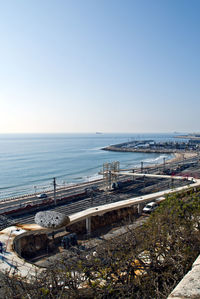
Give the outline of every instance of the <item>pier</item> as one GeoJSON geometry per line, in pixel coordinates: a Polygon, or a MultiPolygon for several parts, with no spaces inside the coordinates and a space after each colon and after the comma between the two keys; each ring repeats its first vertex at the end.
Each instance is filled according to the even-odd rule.
{"type": "Polygon", "coordinates": [[[119,144],[112,145],[102,148],[102,150],[112,151],[133,152],[155,153],[169,153],[167,154],[174,153],[182,153],[182,154],[194,152],[192,153],[198,153],[200,149],[200,139],[189,139],[188,141],[174,142],[176,141],[156,142],[153,140],[136,140],[123,143],[119,144]]]}

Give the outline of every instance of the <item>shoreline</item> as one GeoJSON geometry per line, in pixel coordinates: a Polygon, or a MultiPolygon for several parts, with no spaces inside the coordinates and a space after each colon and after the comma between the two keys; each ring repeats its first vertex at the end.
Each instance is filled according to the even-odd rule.
{"type": "MultiPolygon", "coordinates": [[[[144,153],[146,154],[151,153],[169,155],[173,155],[173,157],[169,159],[166,159],[165,165],[166,164],[170,164],[187,161],[186,160],[194,158],[198,156],[198,152],[192,149],[177,149],[173,147],[173,143],[171,149],[169,144],[158,144],[158,148],[155,148],[155,143],[152,144],[152,140],[146,140],[142,142],[144,143],[139,145],[139,141],[129,142],[118,144],[108,146],[101,149],[105,151],[122,152],[144,153]],[[137,147],[140,146],[142,147],[137,147]]],[[[152,165],[147,166],[148,168],[162,165],[164,162],[163,160],[163,163],[156,163],[152,165]]]]}
{"type": "MultiPolygon", "coordinates": [[[[149,151],[146,149],[144,150],[138,150],[140,151],[132,150],[128,150],[130,151],[129,152],[133,152],[137,153],[137,152],[141,153],[142,152],[151,154],[152,153],[174,155],[170,159],[166,159],[165,165],[166,165],[170,166],[171,164],[185,161],[189,159],[195,158],[198,154],[193,152],[183,152],[185,153],[177,152],[156,151],[149,151]]],[[[94,179],[88,178],[90,179],[85,181],[79,182],[72,182],[63,186],[57,188],[57,191],[60,191],[68,189],[72,189],[80,187],[88,186],[93,184],[96,182],[100,182],[103,180],[103,176],[101,177],[97,177],[96,174],[94,179]]],[[[28,196],[35,196],[41,193],[42,191],[43,190],[39,191],[39,188],[37,193],[32,192],[14,196],[8,196],[0,198],[0,201],[9,201],[28,196]]],[[[143,168],[148,168],[161,167],[164,163],[160,161],[159,163],[155,163],[147,165],[143,168]]],[[[119,152],[128,152],[127,150],[124,150],[120,149],[119,152]]],[[[48,189],[44,192],[52,192],[52,189],[48,189]]],[[[134,169],[138,169],[141,167],[137,166],[139,167],[131,167],[134,169]]],[[[114,151],[118,151],[115,147],[114,151]]],[[[110,148],[109,151],[113,151],[110,148]]],[[[106,147],[105,149],[102,150],[106,150],[106,147]]]]}
{"type": "MultiPolygon", "coordinates": [[[[173,155],[173,157],[168,160],[166,160],[165,164],[168,165],[175,163],[182,162],[186,161],[186,160],[194,158],[198,156],[198,153],[196,152],[179,152],[166,149],[167,150],[160,150],[142,149],[125,148],[115,147],[114,145],[107,147],[101,149],[107,151],[121,152],[125,152],[144,153],[150,154],[152,153],[173,155]]],[[[152,167],[159,166],[163,165],[163,163],[154,163],[156,164],[146,166],[145,168],[149,168],[152,167]]]]}
{"type": "Polygon", "coordinates": [[[173,153],[174,155],[174,157],[166,161],[166,164],[170,163],[169,164],[178,162],[186,160],[192,158],[196,157],[199,154],[192,152],[186,152],[182,153],[178,152],[173,153]]]}

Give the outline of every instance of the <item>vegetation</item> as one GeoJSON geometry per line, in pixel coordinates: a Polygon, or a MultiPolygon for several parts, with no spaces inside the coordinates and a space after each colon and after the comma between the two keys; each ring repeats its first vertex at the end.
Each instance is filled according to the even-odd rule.
{"type": "Polygon", "coordinates": [[[22,280],[17,279],[17,277],[8,278],[8,275],[3,279],[6,287],[6,298],[120,298],[166,298],[173,289],[190,268],[195,259],[199,255],[200,241],[200,196],[199,192],[184,193],[168,196],[158,209],[148,218],[144,225],[134,230],[127,230],[126,234],[103,244],[97,248],[95,253],[88,255],[83,251],[77,250],[71,253],[71,257],[58,261],[43,273],[43,277],[38,278],[33,282],[29,284],[22,280]]]}

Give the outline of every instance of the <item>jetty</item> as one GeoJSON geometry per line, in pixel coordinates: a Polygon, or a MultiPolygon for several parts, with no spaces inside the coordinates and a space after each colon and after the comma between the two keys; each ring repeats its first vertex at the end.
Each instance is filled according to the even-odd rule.
{"type": "Polygon", "coordinates": [[[174,153],[186,153],[190,152],[194,153],[198,153],[200,149],[200,139],[190,139],[186,141],[173,141],[157,142],[153,140],[138,140],[130,141],[123,143],[112,145],[102,148],[102,150],[110,151],[127,152],[133,152],[154,153],[169,153],[167,154],[174,153]]]}

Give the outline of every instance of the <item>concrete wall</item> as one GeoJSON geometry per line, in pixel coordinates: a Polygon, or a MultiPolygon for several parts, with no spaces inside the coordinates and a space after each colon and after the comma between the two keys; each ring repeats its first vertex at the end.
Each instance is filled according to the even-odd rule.
{"type": "MultiPolygon", "coordinates": [[[[18,236],[14,239],[13,245],[15,250],[19,256],[26,259],[37,256],[43,251],[47,252],[48,249],[49,253],[57,243],[58,246],[62,237],[70,232],[74,232],[78,234],[86,234],[86,220],[81,221],[66,227],[66,231],[63,232],[60,236],[55,233],[55,239],[53,243],[51,238],[49,238],[49,231],[30,231],[22,234],[18,236]]],[[[127,208],[123,208],[119,210],[115,210],[107,213],[101,216],[95,216],[91,217],[91,227],[92,231],[105,226],[119,223],[123,221],[129,220],[137,215],[137,206],[127,208]]]]}
{"type": "MultiPolygon", "coordinates": [[[[137,216],[135,215],[138,215],[138,210],[136,204],[135,206],[127,208],[123,208],[118,210],[114,210],[110,212],[108,212],[100,216],[92,216],[91,219],[91,230],[92,232],[97,229],[103,227],[110,225],[113,225],[119,223],[123,221],[128,221],[132,218],[137,216]]],[[[67,230],[71,232],[74,232],[78,234],[85,234],[86,232],[86,222],[85,220],[81,220],[81,221],[71,225],[67,226],[67,230]]]]}
{"type": "Polygon", "coordinates": [[[177,286],[172,292],[169,296],[168,299],[199,299],[200,297],[200,256],[199,256],[194,263],[191,270],[187,273],[177,286]]]}
{"type": "Polygon", "coordinates": [[[61,240],[64,236],[69,234],[70,233],[64,229],[66,228],[62,228],[60,229],[54,230],[54,234],[52,230],[43,230],[31,231],[24,233],[21,234],[14,239],[13,244],[14,249],[21,258],[28,259],[39,255],[42,253],[52,252],[55,248],[61,244],[61,240]]]}
{"type": "Polygon", "coordinates": [[[29,231],[31,232],[24,233],[16,237],[15,238],[13,244],[14,248],[18,255],[24,258],[34,257],[35,256],[42,250],[46,250],[49,242],[47,234],[43,232],[37,231],[38,232],[29,231]]]}

